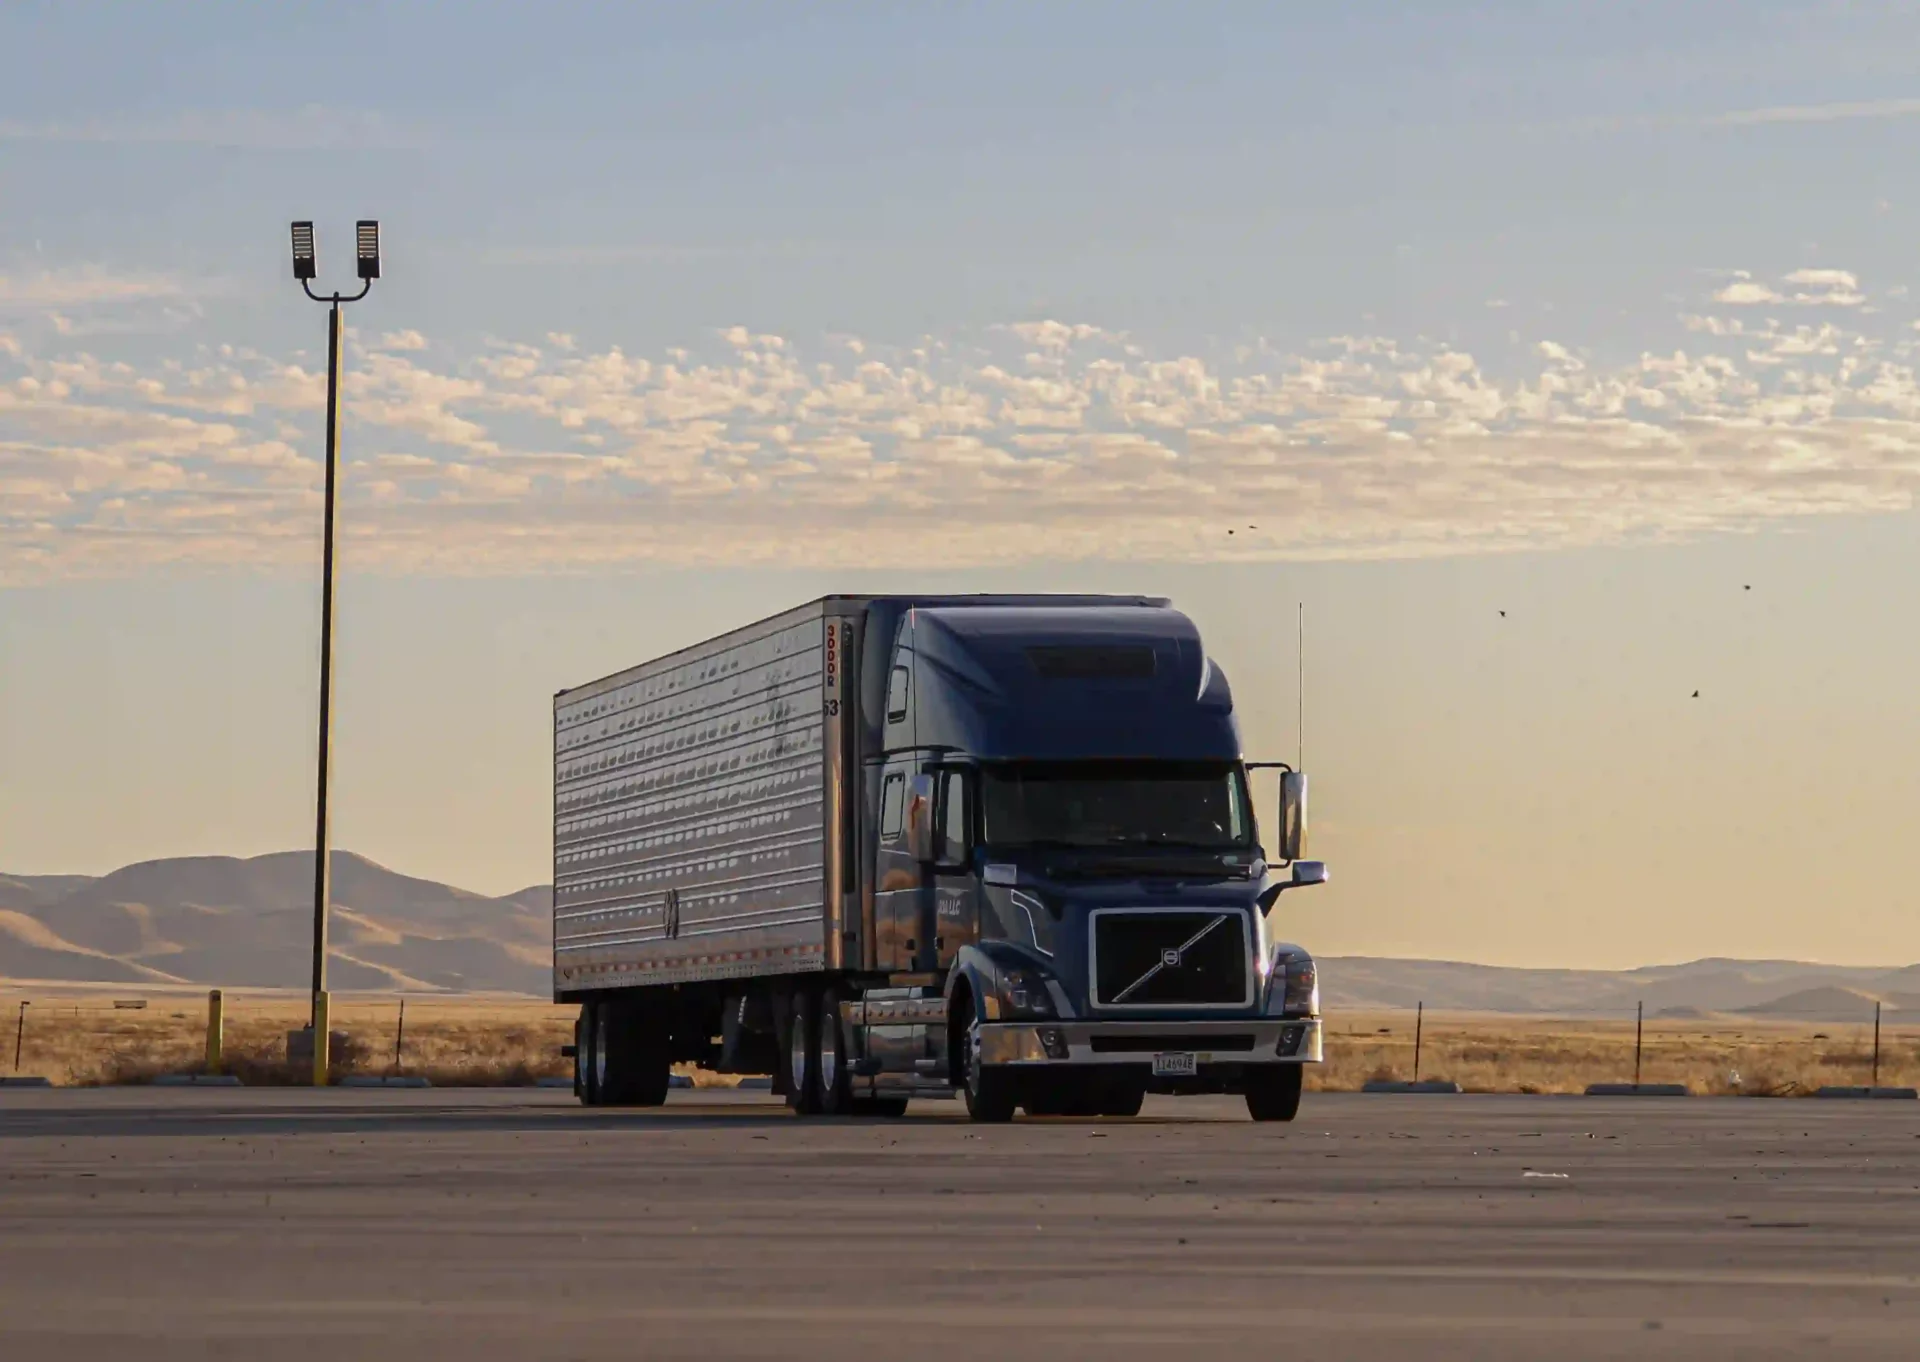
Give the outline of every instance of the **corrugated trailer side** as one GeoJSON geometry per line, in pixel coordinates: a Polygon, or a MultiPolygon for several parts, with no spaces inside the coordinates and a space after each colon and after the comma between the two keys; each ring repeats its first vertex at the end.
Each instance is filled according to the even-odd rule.
{"type": "Polygon", "coordinates": [[[554,993],[559,1000],[604,989],[814,971],[838,962],[837,913],[828,913],[829,893],[839,888],[839,786],[844,758],[840,706],[832,702],[844,685],[842,633],[829,634],[828,602],[817,602],[555,696],[554,993]]]}

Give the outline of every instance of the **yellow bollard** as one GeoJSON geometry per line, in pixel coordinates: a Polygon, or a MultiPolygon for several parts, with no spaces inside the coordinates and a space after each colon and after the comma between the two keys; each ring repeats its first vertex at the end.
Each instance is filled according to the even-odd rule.
{"type": "Polygon", "coordinates": [[[325,991],[320,991],[314,997],[314,1020],[313,1085],[317,1088],[323,1088],[329,1085],[330,1033],[329,994],[325,991]]]}
{"type": "Polygon", "coordinates": [[[205,1053],[205,1069],[208,1075],[218,1075],[222,1072],[224,1011],[222,992],[217,989],[210,991],[208,997],[208,1014],[205,1053]]]}

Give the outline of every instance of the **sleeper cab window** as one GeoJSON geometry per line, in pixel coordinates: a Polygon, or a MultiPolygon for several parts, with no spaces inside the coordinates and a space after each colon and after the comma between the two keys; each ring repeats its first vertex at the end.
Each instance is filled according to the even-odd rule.
{"type": "Polygon", "coordinates": [[[898,773],[885,777],[882,794],[882,817],[881,821],[882,837],[888,840],[896,839],[901,834],[904,796],[904,777],[898,773]]]}
{"type": "Polygon", "coordinates": [[[908,707],[908,695],[909,671],[905,666],[897,665],[891,671],[888,688],[887,701],[887,719],[889,723],[902,721],[906,718],[908,707]]]}

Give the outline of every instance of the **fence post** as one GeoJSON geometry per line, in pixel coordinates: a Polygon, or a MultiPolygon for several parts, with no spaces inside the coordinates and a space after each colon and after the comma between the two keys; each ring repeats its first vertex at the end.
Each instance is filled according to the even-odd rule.
{"type": "Polygon", "coordinates": [[[314,1039],[312,1080],[315,1088],[323,1088],[329,1085],[330,1035],[330,1001],[328,992],[323,990],[315,993],[313,1024],[314,1039]]]}
{"type": "Polygon", "coordinates": [[[1871,1086],[1877,1089],[1880,1063],[1881,1017],[1882,1000],[1876,1000],[1874,1023],[1874,1039],[1871,1086]]]}
{"type": "Polygon", "coordinates": [[[404,1029],[405,1000],[403,996],[399,1002],[398,1020],[397,1024],[394,1068],[396,1076],[401,1072],[403,1047],[404,1029]]]}
{"type": "Polygon", "coordinates": [[[1636,1003],[1636,1033],[1634,1079],[1634,1086],[1636,1090],[1641,1084],[1643,1012],[1644,1005],[1642,1001],[1636,1003]]]}
{"type": "Polygon", "coordinates": [[[224,1009],[222,990],[209,990],[205,1053],[205,1070],[210,1075],[222,1074],[223,1056],[224,1009]]]}
{"type": "Polygon", "coordinates": [[[30,1005],[29,1001],[23,999],[19,1005],[16,1032],[16,1045],[13,1063],[13,1070],[16,1075],[19,1071],[21,1060],[24,1031],[24,1021],[26,1010],[30,1005]]]}
{"type": "Polygon", "coordinates": [[[1413,1081],[1417,1083],[1419,1079],[1421,1060],[1423,1021],[1423,1001],[1417,1001],[1416,1010],[1416,1038],[1413,1075],[1413,1081]]]}

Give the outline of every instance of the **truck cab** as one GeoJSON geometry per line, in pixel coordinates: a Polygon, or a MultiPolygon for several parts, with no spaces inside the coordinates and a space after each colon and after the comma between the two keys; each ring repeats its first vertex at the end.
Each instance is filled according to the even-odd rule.
{"type": "Polygon", "coordinates": [[[1228,685],[1187,617],[1159,601],[1109,605],[936,605],[869,614],[885,650],[866,678],[881,703],[862,715],[872,735],[862,779],[872,812],[862,839],[874,972],[887,976],[844,1003],[851,1083],[877,1099],[941,1084],[958,1090],[976,1120],[1006,1120],[1021,1106],[1031,1114],[1130,1115],[1148,1093],[1242,1092],[1257,1119],[1289,1119],[1299,1104],[1301,1066],[1322,1056],[1313,960],[1303,949],[1275,941],[1268,921],[1284,890],[1324,881],[1324,867],[1298,859],[1305,783],[1282,770],[1283,808],[1263,848],[1228,685]]]}

